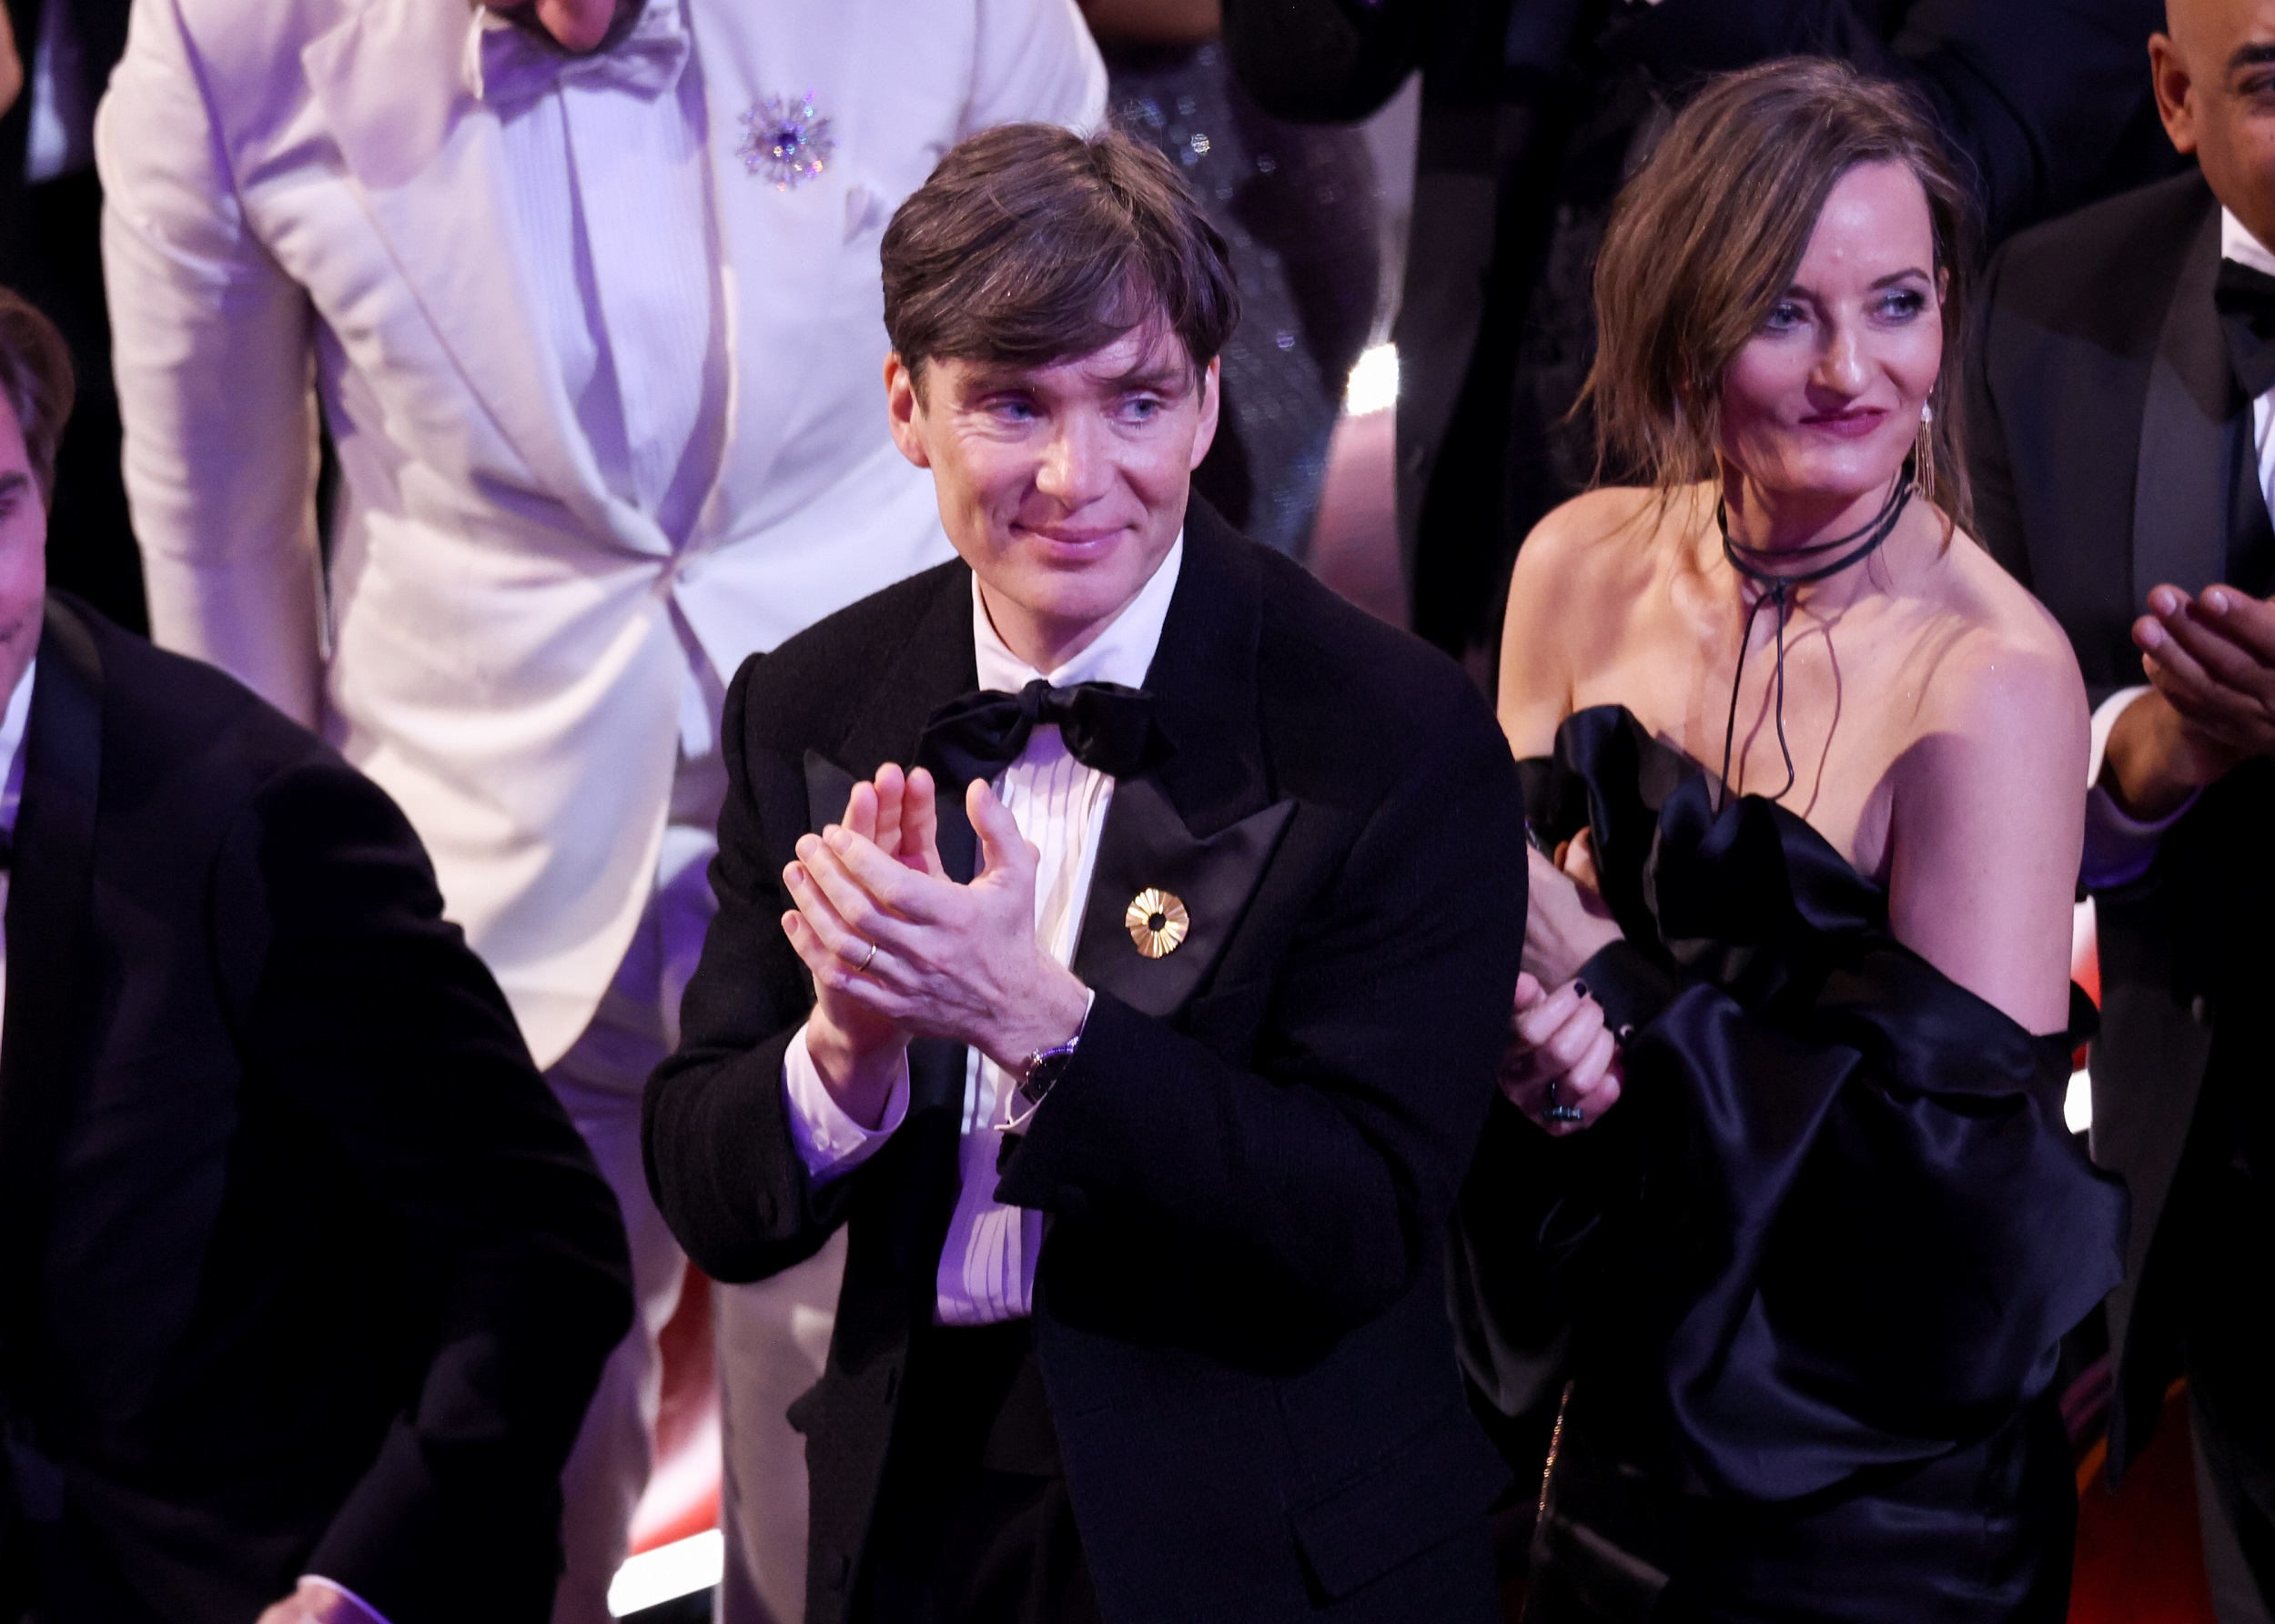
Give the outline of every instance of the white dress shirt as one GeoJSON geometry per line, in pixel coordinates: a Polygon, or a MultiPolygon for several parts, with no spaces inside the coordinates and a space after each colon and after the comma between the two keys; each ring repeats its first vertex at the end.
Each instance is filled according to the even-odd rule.
{"type": "MultiPolygon", "coordinates": [[[[995,1201],[1003,1127],[1009,1114],[1025,1109],[1013,1079],[975,1048],[968,1051],[957,1199],[937,1270],[936,1323],[972,1326],[1029,1316],[1044,1215],[995,1201]]],[[[1036,940],[1057,963],[1069,964],[1080,935],[1089,884],[1115,781],[1069,756],[1057,726],[1036,726],[1022,752],[993,782],[996,792],[1039,853],[1035,900],[1036,940]]],[[[1036,671],[1010,651],[994,628],[974,579],[973,629],[978,687],[1014,694],[1040,677],[1060,687],[1093,681],[1140,687],[1153,661],[1181,565],[1181,534],[1140,593],[1088,648],[1049,674],[1036,671]]],[[[864,1129],[836,1105],[819,1077],[801,1028],[786,1051],[784,1075],[794,1143],[815,1182],[847,1174],[879,1148],[905,1118],[910,1087],[905,1062],[877,1129],[864,1129]]]]}
{"type": "MultiPolygon", "coordinates": [[[[4,713],[0,712],[0,833],[12,842],[18,816],[25,764],[25,741],[36,668],[35,662],[25,670],[9,696],[4,713]]],[[[5,933],[0,932],[0,1025],[5,1024],[6,953],[5,933]]],[[[0,918],[4,918],[9,893],[10,869],[0,867],[0,918]]]]}
{"type": "MultiPolygon", "coordinates": [[[[2153,821],[2138,820],[2123,811],[2101,782],[2107,746],[2117,720],[2130,704],[2151,691],[2147,686],[2134,686],[2113,693],[2098,707],[2093,717],[2088,773],[2089,790],[2082,877],[2088,889],[2105,889],[2138,878],[2153,863],[2162,835],[2189,810],[2197,797],[2193,793],[2169,815],[2153,821]]],[[[2275,389],[2252,400],[2252,434],[2260,489],[2271,512],[2275,512],[2275,389]]],[[[2230,211],[2222,207],[2220,249],[2222,258],[2275,277],[2275,256],[2230,211]]]]}

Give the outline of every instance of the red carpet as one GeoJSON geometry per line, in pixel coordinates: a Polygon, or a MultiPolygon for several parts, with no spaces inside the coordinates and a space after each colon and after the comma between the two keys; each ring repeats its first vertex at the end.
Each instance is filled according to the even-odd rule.
{"type": "Polygon", "coordinates": [[[2202,1564],[2185,1390],[2176,1386],[2149,1448],[2127,1474],[2120,1490],[2112,1496],[2103,1477],[2104,1447],[2095,1444],[2080,1468],[2080,1516],[2069,1624],[2216,1624],[2202,1564]]]}

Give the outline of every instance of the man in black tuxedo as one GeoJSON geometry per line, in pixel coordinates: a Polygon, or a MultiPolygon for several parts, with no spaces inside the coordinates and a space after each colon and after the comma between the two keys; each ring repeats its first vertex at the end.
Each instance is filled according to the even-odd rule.
{"type": "Polygon", "coordinates": [[[1523,935],[1524,850],[1513,764],[1491,714],[1450,661],[1355,611],[1188,498],[1218,409],[1216,352],[1236,313],[1225,252],[1163,158],[1122,138],[1014,125],[958,146],[895,216],[883,244],[891,422],[904,452],[934,473],[945,524],[962,558],[849,608],[738,672],[727,702],[729,789],[713,880],[722,907],[683,1007],[683,1046],[650,1081],[646,1143],[658,1204],[695,1261],[730,1281],[781,1270],[850,1223],[848,1266],[826,1373],[792,1414],[807,1438],[813,1486],[809,1620],[1481,1620],[1495,1616],[1483,1514],[1506,1476],[1464,1410],[1443,1304],[1441,1234],[1491,1096],[1523,935]]]}
{"type": "Polygon", "coordinates": [[[1592,268],[1613,197],[1665,121],[1664,106],[1702,76],[1796,53],[1828,55],[1915,88],[1977,180],[1991,238],[2169,171],[2172,164],[2138,67],[2162,0],[1224,0],[1226,45],[1240,81],[1268,112],[1291,120],[1350,120],[1371,115],[1417,70],[1421,76],[1421,137],[1404,287],[1394,336],[1400,356],[1398,504],[1414,629],[1452,652],[1492,658],[1517,547],[1546,512],[1590,485],[1596,470],[1592,421],[1571,413],[1594,355],[1592,268]]]}
{"type": "Polygon", "coordinates": [[[2108,1458],[2114,1476],[2143,1448],[2174,1375],[2189,1377],[2208,1561],[2225,1624],[2267,1618],[2275,1578],[2275,1293],[2264,1263],[2275,1245],[2275,1109],[2264,1007],[2275,978],[2275,610],[2263,600],[2275,580],[2275,0],[2171,0],[2169,33],[2151,41],[2154,86],[2169,136],[2201,167],[2019,236],[1992,263],[1967,410],[1979,536],[2065,625],[2096,703],[2085,882],[2097,903],[2103,1020],[2091,1061],[2094,1155],[2127,1177],[2133,1207],[2126,1279],[2108,1304],[2117,1378],[2108,1458]]]}
{"type": "Polygon", "coordinates": [[[391,802],[327,747],[217,671],[152,649],[70,598],[44,596],[45,505],[71,393],[68,358],[54,328],[19,298],[0,292],[0,822],[7,834],[0,1044],[0,1617],[52,1624],[312,1624],[546,1619],[560,1563],[558,1478],[603,1360],[630,1321],[627,1252],[615,1201],[524,1050],[501,994],[441,911],[424,851],[391,802]]]}

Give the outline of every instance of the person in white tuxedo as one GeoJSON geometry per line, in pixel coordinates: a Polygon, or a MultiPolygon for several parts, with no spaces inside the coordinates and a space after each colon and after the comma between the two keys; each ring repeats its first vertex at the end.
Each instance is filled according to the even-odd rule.
{"type": "MultiPolygon", "coordinates": [[[[948,555],[927,479],[895,452],[877,391],[886,355],[877,247],[887,217],[959,138],[1011,119],[1093,126],[1103,114],[1104,74],[1072,0],[544,0],[503,12],[449,0],[135,0],[128,45],[96,120],[126,469],[157,641],[218,664],[331,740],[402,805],[432,854],[449,908],[501,983],[533,1051],[613,1184],[632,1234],[641,1322],[613,1361],[571,1465],[560,1620],[599,1619],[652,1458],[659,1331],[676,1304],[685,1262],[657,1216],[639,1155],[641,1084],[676,1041],[677,1006],[712,908],[704,876],[723,782],[717,739],[723,674],[827,613],[948,555]],[[338,454],[338,499],[318,526],[318,411],[338,454]]],[[[804,1592],[804,1467],[781,1411],[819,1370],[840,1264],[825,1256],[800,1276],[721,1295],[729,1539],[724,1618],[794,1618],[804,1592]]]]}

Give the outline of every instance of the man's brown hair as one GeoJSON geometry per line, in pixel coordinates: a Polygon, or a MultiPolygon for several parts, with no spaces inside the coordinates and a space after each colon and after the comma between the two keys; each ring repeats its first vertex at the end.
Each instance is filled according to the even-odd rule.
{"type": "Polygon", "coordinates": [[[67,346],[52,322],[24,298],[9,289],[0,288],[0,390],[18,419],[31,469],[44,505],[52,506],[56,455],[75,399],[75,376],[67,346]]]}
{"type": "Polygon", "coordinates": [[[921,387],[925,363],[942,358],[1040,367],[1092,353],[1155,321],[1177,334],[1197,370],[1217,357],[1237,322],[1240,299],[1225,242],[1202,215],[1175,167],[1162,156],[1116,133],[1081,136],[1054,126],[1029,123],[994,127],[955,146],[891,218],[881,245],[885,327],[894,348],[921,387]]]}
{"type": "Polygon", "coordinates": [[[1899,162],[1919,180],[1927,199],[1941,297],[1943,357],[1920,446],[1918,482],[1951,522],[1970,522],[1959,409],[1974,245],[1973,204],[1933,128],[1906,91],[1828,60],[1796,57],[1718,77],[1686,106],[1615,204],[1594,275],[1599,350],[1582,398],[1593,404],[1603,463],[1667,491],[1717,474],[1723,374],[1791,283],[1830,192],[1842,176],[1861,164],[1899,162]]]}

